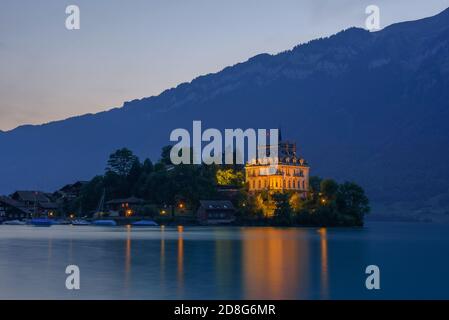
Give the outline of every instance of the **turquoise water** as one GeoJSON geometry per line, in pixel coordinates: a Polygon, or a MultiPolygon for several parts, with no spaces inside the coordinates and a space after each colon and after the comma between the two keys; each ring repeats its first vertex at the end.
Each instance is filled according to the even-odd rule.
{"type": "Polygon", "coordinates": [[[0,226],[0,298],[45,299],[49,298],[64,299],[421,299],[449,299],[449,226],[429,223],[391,223],[371,222],[363,228],[345,229],[293,228],[205,228],[198,227],[168,228],[92,227],[54,226],[47,228],[24,226],[0,226]],[[81,290],[70,291],[65,288],[65,267],[72,264],[80,267],[81,290]],[[381,290],[367,290],[365,286],[365,267],[372,264],[379,266],[381,290]]]}

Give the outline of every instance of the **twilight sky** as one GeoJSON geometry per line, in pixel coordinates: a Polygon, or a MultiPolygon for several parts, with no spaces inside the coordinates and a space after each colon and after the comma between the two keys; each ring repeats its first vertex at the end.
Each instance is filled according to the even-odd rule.
{"type": "Polygon", "coordinates": [[[119,106],[125,101],[159,94],[163,90],[191,80],[200,75],[217,71],[263,52],[275,53],[291,48],[295,45],[318,37],[330,35],[351,26],[363,27],[366,18],[365,9],[368,4],[378,5],[381,10],[381,27],[397,22],[422,18],[436,14],[449,6],[449,0],[220,0],[134,0],[130,1],[110,0],[0,0],[0,130],[6,131],[23,124],[37,124],[86,113],[93,113],[119,106]],[[65,7],[72,4],[79,5],[81,12],[81,30],[69,31],[65,28],[65,7]]]}

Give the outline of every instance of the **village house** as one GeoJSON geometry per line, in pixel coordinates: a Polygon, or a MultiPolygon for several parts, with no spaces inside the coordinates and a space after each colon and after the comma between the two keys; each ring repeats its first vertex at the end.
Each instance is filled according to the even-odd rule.
{"type": "Polygon", "coordinates": [[[11,220],[20,219],[18,220],[30,218],[32,213],[21,203],[9,197],[4,196],[0,196],[0,221],[11,220]]]}
{"type": "Polygon", "coordinates": [[[235,209],[231,201],[225,200],[200,200],[200,206],[197,212],[197,216],[198,220],[201,224],[210,225],[223,224],[227,224],[231,223],[235,221],[235,209]]]}
{"type": "Polygon", "coordinates": [[[109,212],[114,213],[119,216],[131,217],[131,216],[135,215],[138,210],[145,204],[145,200],[134,197],[129,197],[131,198],[121,199],[114,199],[107,202],[106,203],[107,208],[109,212]]]}
{"type": "Polygon", "coordinates": [[[219,185],[215,188],[217,188],[217,193],[219,194],[219,198],[222,199],[233,201],[239,197],[240,191],[241,186],[233,185],[219,185]]]}
{"type": "Polygon", "coordinates": [[[85,181],[78,181],[74,183],[66,185],[60,189],[61,190],[56,191],[54,195],[59,199],[63,200],[65,202],[71,201],[75,199],[80,196],[82,187],[86,185],[89,182],[85,181]]]}
{"type": "Polygon", "coordinates": [[[46,216],[51,217],[56,215],[59,208],[58,204],[52,201],[51,194],[46,193],[39,191],[17,191],[11,195],[10,198],[20,203],[21,207],[26,208],[31,213],[33,217],[42,216],[46,216]]]}

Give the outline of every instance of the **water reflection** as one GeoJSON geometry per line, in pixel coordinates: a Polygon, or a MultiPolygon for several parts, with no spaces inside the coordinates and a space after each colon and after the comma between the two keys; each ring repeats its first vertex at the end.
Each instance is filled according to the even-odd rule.
{"type": "Polygon", "coordinates": [[[161,233],[160,252],[160,279],[161,287],[164,288],[165,280],[165,263],[166,265],[165,258],[165,250],[166,252],[165,245],[165,227],[163,224],[161,227],[161,233]]]}
{"type": "Polygon", "coordinates": [[[50,264],[52,259],[52,253],[53,245],[53,241],[52,237],[49,237],[48,242],[48,264],[50,264]]]}
{"type": "Polygon", "coordinates": [[[328,260],[328,255],[327,234],[327,230],[326,228],[322,228],[318,231],[320,235],[321,262],[321,298],[326,300],[329,296],[329,283],[328,260]]]}
{"type": "Polygon", "coordinates": [[[178,288],[179,294],[182,294],[184,287],[184,243],[183,234],[184,230],[183,226],[178,226],[177,230],[178,232],[178,249],[177,264],[178,288]]]}
{"type": "Polygon", "coordinates": [[[225,297],[229,296],[232,297],[232,295],[229,291],[229,288],[232,287],[233,279],[238,276],[238,271],[240,270],[235,270],[235,261],[239,259],[238,252],[235,252],[234,247],[234,241],[226,239],[215,239],[215,261],[214,270],[217,286],[217,290],[221,296],[225,297]]]}
{"type": "Polygon", "coordinates": [[[125,278],[124,280],[125,288],[128,289],[130,283],[131,269],[131,226],[127,224],[126,228],[126,232],[125,251],[125,278]]]}
{"type": "Polygon", "coordinates": [[[247,228],[242,231],[245,241],[242,242],[243,249],[242,252],[245,298],[248,299],[261,299],[268,297],[271,299],[286,299],[300,295],[308,290],[309,282],[308,272],[309,266],[309,239],[305,237],[298,239],[298,230],[269,228],[251,229],[247,228]]]}
{"type": "Polygon", "coordinates": [[[13,299],[65,299],[243,299],[348,299],[379,298],[384,299],[424,298],[447,299],[449,283],[447,272],[449,268],[449,256],[441,253],[449,251],[449,227],[430,224],[408,224],[393,225],[375,224],[356,229],[208,228],[189,227],[143,228],[72,228],[64,226],[55,226],[47,229],[0,226],[0,298],[13,299]],[[385,285],[381,291],[374,293],[366,290],[364,268],[373,261],[389,270],[383,277],[385,285]],[[82,267],[82,291],[72,292],[65,289],[65,267],[71,263],[82,267]],[[409,282],[414,276],[413,289],[409,282]]]}

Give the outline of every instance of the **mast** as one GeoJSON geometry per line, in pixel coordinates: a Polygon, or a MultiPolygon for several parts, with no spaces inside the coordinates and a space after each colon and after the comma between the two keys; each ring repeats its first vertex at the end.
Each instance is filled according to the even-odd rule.
{"type": "Polygon", "coordinates": [[[103,190],[102,196],[101,196],[97,211],[97,213],[102,213],[104,211],[104,207],[105,193],[105,187],[103,190]]]}
{"type": "Polygon", "coordinates": [[[36,219],[37,215],[37,191],[35,191],[34,194],[34,216],[36,219]]]}

